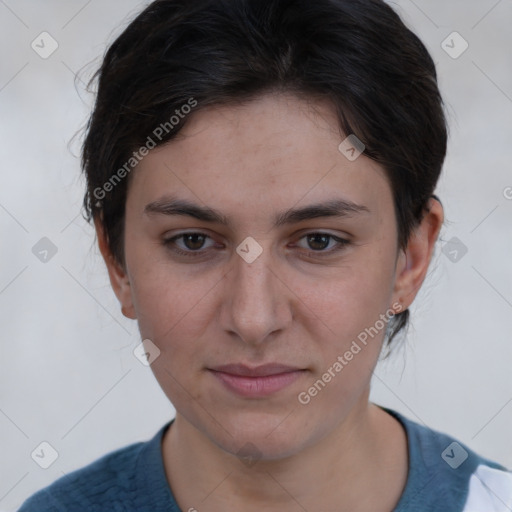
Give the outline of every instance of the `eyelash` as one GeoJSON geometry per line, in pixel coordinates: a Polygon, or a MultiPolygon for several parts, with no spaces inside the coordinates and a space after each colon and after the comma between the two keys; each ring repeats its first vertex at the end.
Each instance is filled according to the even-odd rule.
{"type": "MultiPolygon", "coordinates": [[[[175,246],[176,241],[183,238],[188,235],[198,235],[206,238],[207,239],[212,239],[207,234],[200,232],[186,232],[164,240],[162,244],[174,252],[181,256],[196,258],[202,256],[207,252],[200,249],[196,251],[190,250],[186,251],[175,246]]],[[[343,249],[351,243],[347,240],[328,233],[320,232],[310,232],[300,237],[299,241],[312,235],[323,236],[333,240],[339,244],[334,248],[327,250],[309,251],[305,250],[307,256],[317,257],[320,255],[331,255],[343,249]]]]}

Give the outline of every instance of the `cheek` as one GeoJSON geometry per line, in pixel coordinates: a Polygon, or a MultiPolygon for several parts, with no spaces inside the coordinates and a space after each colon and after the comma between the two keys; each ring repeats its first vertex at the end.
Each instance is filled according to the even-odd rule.
{"type": "Polygon", "coordinates": [[[161,343],[171,338],[178,338],[184,343],[195,340],[203,330],[210,316],[201,286],[194,287],[191,283],[186,284],[176,283],[169,279],[168,281],[159,280],[152,285],[149,280],[142,284],[139,283],[135,285],[134,295],[136,296],[136,312],[140,330],[142,336],[154,339],[161,343]]]}
{"type": "Polygon", "coordinates": [[[190,276],[190,270],[172,264],[160,257],[156,258],[148,254],[139,254],[133,250],[130,265],[130,277],[133,301],[139,325],[141,336],[154,340],[157,344],[169,339],[179,339],[181,344],[185,344],[198,338],[210,320],[211,313],[208,307],[209,298],[219,278],[206,273],[200,276],[190,276]]]}
{"type": "Polygon", "coordinates": [[[367,387],[381,350],[382,343],[390,318],[385,316],[389,310],[389,273],[382,265],[366,271],[364,264],[361,269],[358,264],[337,281],[333,280],[321,288],[308,291],[307,304],[314,308],[316,329],[310,326],[313,339],[317,336],[314,347],[321,353],[321,363],[309,382],[302,389],[302,403],[308,412],[319,421],[335,421],[349,411],[367,387]],[[380,319],[382,314],[386,320],[380,319]]]}
{"type": "Polygon", "coordinates": [[[346,263],[320,279],[312,280],[297,276],[294,282],[294,290],[302,301],[313,314],[315,321],[324,325],[331,333],[338,334],[340,339],[346,341],[356,336],[364,329],[374,324],[381,314],[385,313],[388,309],[391,296],[393,277],[391,258],[383,256],[379,257],[377,252],[368,250],[366,255],[362,251],[352,258],[347,259],[346,263]]]}

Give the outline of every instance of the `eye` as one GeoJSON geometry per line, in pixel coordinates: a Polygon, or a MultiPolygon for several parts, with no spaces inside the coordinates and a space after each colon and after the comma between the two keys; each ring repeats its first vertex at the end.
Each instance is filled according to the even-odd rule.
{"type": "Polygon", "coordinates": [[[340,250],[350,243],[348,240],[326,233],[318,232],[308,233],[299,240],[305,240],[308,247],[304,248],[310,251],[310,254],[319,253],[325,253],[329,254],[340,250]]]}
{"type": "Polygon", "coordinates": [[[181,255],[190,256],[194,256],[208,252],[204,250],[200,250],[204,248],[207,239],[212,241],[212,245],[208,246],[207,248],[211,247],[215,244],[211,238],[206,234],[199,232],[188,232],[186,233],[182,233],[173,237],[164,240],[163,244],[175,252],[181,255]],[[182,244],[178,243],[179,240],[182,244]]]}

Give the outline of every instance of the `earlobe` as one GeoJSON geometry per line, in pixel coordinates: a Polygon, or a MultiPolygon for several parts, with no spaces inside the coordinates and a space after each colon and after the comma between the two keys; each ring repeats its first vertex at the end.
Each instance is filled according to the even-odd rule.
{"type": "Polygon", "coordinates": [[[105,262],[109,276],[110,282],[113,290],[120,303],[122,312],[125,317],[132,319],[137,319],[132,298],[132,291],[129,277],[126,271],[115,258],[111,252],[108,244],[108,240],[103,227],[99,219],[94,219],[99,249],[105,262]]]}

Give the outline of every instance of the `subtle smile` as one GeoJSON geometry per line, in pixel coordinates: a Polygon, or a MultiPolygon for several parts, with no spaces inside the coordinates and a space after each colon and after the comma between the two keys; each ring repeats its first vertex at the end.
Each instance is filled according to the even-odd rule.
{"type": "Polygon", "coordinates": [[[244,365],[235,364],[220,366],[209,370],[227,389],[241,396],[253,398],[259,398],[268,396],[277,392],[287,387],[303,375],[307,370],[302,369],[279,364],[269,364],[251,368],[244,365]]]}

